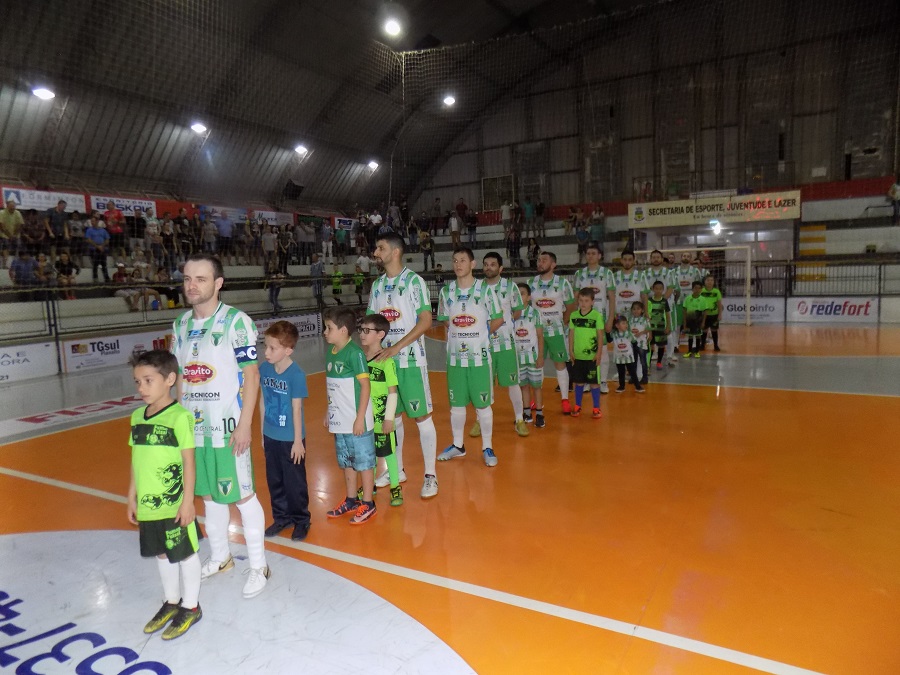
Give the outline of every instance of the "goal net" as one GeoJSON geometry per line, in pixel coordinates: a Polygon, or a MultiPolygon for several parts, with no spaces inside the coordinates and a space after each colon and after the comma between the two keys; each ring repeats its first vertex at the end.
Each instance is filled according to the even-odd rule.
{"type": "MultiPolygon", "coordinates": [[[[655,249],[662,253],[670,268],[682,264],[684,254],[690,255],[690,264],[698,268],[703,276],[712,275],[716,281],[716,285],[725,297],[743,297],[743,320],[746,327],[751,325],[752,264],[751,247],[746,245],[719,246],[655,249]]],[[[649,267],[651,250],[635,251],[637,264],[641,269],[649,267]]]]}

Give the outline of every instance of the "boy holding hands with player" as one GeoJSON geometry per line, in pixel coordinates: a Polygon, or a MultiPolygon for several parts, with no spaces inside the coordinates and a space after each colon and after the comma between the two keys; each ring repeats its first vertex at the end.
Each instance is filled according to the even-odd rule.
{"type": "Polygon", "coordinates": [[[603,418],[600,408],[600,387],[598,372],[602,356],[601,350],[605,347],[605,317],[594,308],[595,289],[591,287],[586,287],[579,290],[577,296],[577,309],[570,315],[569,322],[568,346],[572,367],[572,380],[575,385],[575,404],[570,414],[574,417],[580,416],[585,384],[590,385],[593,406],[591,415],[595,419],[603,418]]]}
{"type": "MultiPolygon", "coordinates": [[[[531,304],[531,289],[527,283],[519,283],[518,286],[524,307],[520,317],[513,322],[513,331],[519,371],[519,379],[524,402],[534,401],[534,424],[536,428],[544,428],[546,424],[544,420],[542,391],[544,356],[543,324],[539,313],[531,304]]],[[[523,413],[525,423],[532,423],[532,414],[531,407],[527,406],[523,413]]]]}

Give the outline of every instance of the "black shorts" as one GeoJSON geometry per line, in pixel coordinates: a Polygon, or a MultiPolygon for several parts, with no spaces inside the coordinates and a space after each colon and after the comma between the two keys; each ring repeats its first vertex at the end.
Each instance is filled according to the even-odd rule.
{"type": "Polygon", "coordinates": [[[685,320],[685,334],[689,336],[697,336],[701,335],[702,330],[701,328],[703,319],[702,315],[695,317],[687,317],[685,320]]]}
{"type": "Polygon", "coordinates": [[[706,328],[714,330],[718,330],[719,326],[719,314],[713,315],[707,315],[706,320],[706,328]]]}
{"type": "Polygon", "coordinates": [[[118,233],[114,234],[109,234],[109,245],[110,249],[119,248],[123,248],[125,241],[124,233],[118,233]]]}
{"type": "Polygon", "coordinates": [[[572,368],[571,377],[571,381],[576,384],[596,384],[599,382],[598,373],[598,364],[593,360],[575,360],[572,368]]]}
{"type": "Polygon", "coordinates": [[[157,557],[164,554],[172,564],[185,560],[198,551],[198,540],[196,520],[186,527],[175,525],[174,518],[139,522],[140,553],[142,557],[157,557]]]}
{"type": "Polygon", "coordinates": [[[652,331],[652,343],[658,345],[663,345],[667,343],[668,334],[663,331],[652,331]]]}
{"type": "Polygon", "coordinates": [[[395,432],[390,433],[392,434],[374,433],[375,453],[376,457],[382,458],[391,456],[394,452],[396,444],[396,439],[395,432]]]}

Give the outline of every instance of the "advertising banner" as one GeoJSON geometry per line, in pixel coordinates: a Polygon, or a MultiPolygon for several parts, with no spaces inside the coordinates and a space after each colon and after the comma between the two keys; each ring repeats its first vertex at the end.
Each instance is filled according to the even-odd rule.
{"type": "MultiPolygon", "coordinates": [[[[785,299],[778,297],[752,297],[750,304],[751,323],[756,324],[784,323],[785,309],[785,299]]],[[[738,324],[744,324],[746,315],[746,298],[723,298],[723,308],[720,319],[721,323],[738,324]]]]}
{"type": "Polygon", "coordinates": [[[71,212],[76,210],[83,213],[87,210],[84,194],[33,190],[14,187],[2,187],[4,204],[11,199],[16,202],[18,209],[35,209],[41,211],[45,211],[57,206],[58,201],[62,200],[66,202],[66,211],[71,212]]]}
{"type": "Polygon", "coordinates": [[[56,375],[58,370],[56,350],[53,343],[46,342],[22,345],[0,347],[0,384],[56,375]]]}
{"type": "Polygon", "coordinates": [[[799,219],[801,214],[801,194],[799,190],[791,191],[702,198],[695,199],[628,204],[628,227],[642,229],[660,227],[709,224],[714,219],[724,225],[731,222],[770,221],[799,219]]]}
{"type": "Polygon", "coordinates": [[[98,211],[103,212],[107,210],[113,205],[120,210],[126,216],[133,216],[135,207],[139,207],[142,211],[146,213],[147,209],[152,208],[156,213],[157,207],[155,201],[151,200],[101,196],[95,196],[91,195],[91,208],[98,211]]]}
{"type": "Polygon", "coordinates": [[[63,352],[64,372],[69,373],[95,368],[127,364],[132,354],[137,354],[153,349],[166,349],[169,329],[160,329],[156,331],[105,337],[94,337],[63,341],[63,352]]]}
{"type": "Polygon", "coordinates": [[[307,337],[318,337],[322,335],[322,330],[321,315],[316,313],[297,315],[259,320],[255,321],[259,334],[258,338],[261,343],[264,337],[263,333],[266,329],[277,321],[282,320],[288,321],[297,327],[301,339],[307,337]]]}
{"type": "Polygon", "coordinates": [[[845,297],[836,296],[832,297],[792,297],[787,299],[787,322],[839,323],[858,324],[865,323],[877,323],[879,318],[879,299],[875,297],[865,297],[853,296],[845,297]]]}

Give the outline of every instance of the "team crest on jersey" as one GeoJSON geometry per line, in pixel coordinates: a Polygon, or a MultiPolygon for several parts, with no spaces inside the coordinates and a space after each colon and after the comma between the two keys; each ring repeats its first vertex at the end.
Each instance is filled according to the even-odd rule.
{"type": "Polygon", "coordinates": [[[222,496],[227,496],[231,492],[233,485],[232,479],[220,479],[217,481],[218,485],[219,491],[222,496]]]}
{"type": "Polygon", "coordinates": [[[341,374],[342,373],[344,368],[344,364],[339,362],[334,364],[334,369],[337,374],[341,374]]]}
{"type": "Polygon", "coordinates": [[[332,369],[332,363],[328,362],[330,363],[327,363],[326,368],[327,372],[330,372],[332,369]]]}
{"type": "Polygon", "coordinates": [[[221,342],[225,334],[221,333],[213,333],[212,338],[214,346],[218,346],[221,342]]]}
{"type": "Polygon", "coordinates": [[[458,350],[461,354],[465,354],[469,352],[469,347],[467,344],[463,343],[464,344],[460,345],[459,350],[458,350]]]}
{"type": "Polygon", "coordinates": [[[413,412],[417,412],[419,410],[420,406],[420,401],[418,400],[411,400],[410,399],[409,404],[410,407],[413,412]]]}
{"type": "Polygon", "coordinates": [[[542,298],[536,301],[536,305],[541,308],[549,308],[555,306],[555,301],[551,299],[547,298],[542,298]]]}
{"type": "Polygon", "coordinates": [[[210,381],[215,378],[216,370],[211,366],[201,362],[187,364],[184,368],[182,373],[184,381],[190,384],[201,384],[210,381]]]}
{"type": "Polygon", "coordinates": [[[474,325],[476,321],[475,317],[465,314],[461,314],[453,317],[452,322],[456,327],[463,328],[468,327],[474,325]]]}
{"type": "Polygon", "coordinates": [[[401,317],[400,311],[393,307],[385,307],[381,312],[382,316],[383,316],[391,323],[398,321],[401,317]]]}
{"type": "Polygon", "coordinates": [[[195,341],[192,345],[191,354],[193,358],[197,358],[199,355],[199,347],[198,345],[195,341]]]}

